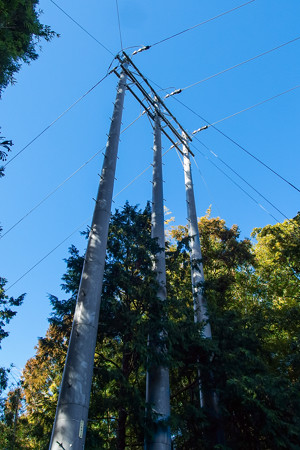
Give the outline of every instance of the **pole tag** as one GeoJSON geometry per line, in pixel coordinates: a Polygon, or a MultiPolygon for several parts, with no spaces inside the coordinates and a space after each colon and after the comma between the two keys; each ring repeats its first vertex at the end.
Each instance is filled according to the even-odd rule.
{"type": "Polygon", "coordinates": [[[80,421],[79,434],[79,438],[83,438],[84,425],[84,421],[82,420],[80,421]]]}

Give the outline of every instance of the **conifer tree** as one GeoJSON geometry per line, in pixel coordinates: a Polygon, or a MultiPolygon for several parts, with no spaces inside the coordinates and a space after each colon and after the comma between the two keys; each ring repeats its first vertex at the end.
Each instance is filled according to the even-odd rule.
{"type": "Polygon", "coordinates": [[[41,24],[39,21],[40,11],[38,10],[39,0],[0,0],[0,93],[0,97],[3,90],[10,84],[14,84],[15,80],[14,76],[20,69],[23,62],[28,64],[32,61],[38,58],[37,48],[41,37],[47,41],[51,40],[56,34],[51,30],[49,26],[41,24]]]}
{"type": "MultiPolygon", "coordinates": [[[[214,425],[206,411],[199,407],[199,391],[198,368],[205,375],[210,371],[213,375],[211,388],[218,392],[227,449],[298,449],[300,440],[298,423],[300,418],[299,395],[299,359],[295,351],[299,341],[299,306],[297,288],[297,256],[299,248],[299,219],[254,231],[259,242],[254,246],[248,239],[240,240],[238,227],[227,228],[223,220],[206,215],[199,222],[205,272],[205,293],[208,303],[213,334],[213,340],[202,339],[202,324],[194,324],[190,274],[189,243],[186,226],[172,228],[167,244],[168,300],[162,304],[157,300],[155,278],[152,269],[153,254],[160,249],[150,237],[149,205],[143,211],[126,204],[123,210],[117,211],[111,220],[99,330],[95,358],[94,372],[86,449],[108,449],[143,448],[144,434],[153,431],[151,422],[145,422],[144,413],[145,374],[147,369],[157,356],[147,345],[147,338],[150,327],[155,327],[151,313],[153,307],[161,309],[167,337],[166,344],[168,352],[161,356],[170,370],[172,413],[170,423],[175,448],[184,449],[210,449],[214,447],[210,438],[214,425]],[[285,283],[287,274],[293,276],[294,284],[285,283]]],[[[29,441],[22,440],[22,448],[47,448],[55,408],[60,376],[66,351],[83,259],[75,248],[71,247],[62,287],[69,296],[64,300],[51,296],[53,311],[47,336],[39,341],[36,356],[27,363],[22,391],[26,408],[19,418],[19,439],[26,435],[29,441]]]]}

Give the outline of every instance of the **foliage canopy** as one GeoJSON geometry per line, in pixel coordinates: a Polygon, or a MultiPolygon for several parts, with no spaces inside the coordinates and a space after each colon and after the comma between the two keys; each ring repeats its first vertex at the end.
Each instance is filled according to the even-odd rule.
{"type": "Polygon", "coordinates": [[[41,12],[38,8],[39,0],[0,0],[0,95],[7,86],[15,83],[15,75],[20,69],[23,62],[28,64],[32,61],[37,59],[38,55],[37,51],[41,37],[47,41],[51,40],[56,34],[52,31],[48,25],[44,25],[39,22],[39,17],[41,12]]]}
{"type": "MultiPolygon", "coordinates": [[[[181,449],[207,449],[216,448],[256,450],[279,449],[298,449],[300,445],[299,344],[300,340],[299,273],[299,214],[295,219],[254,231],[256,245],[247,239],[240,240],[238,227],[227,228],[223,220],[206,215],[199,220],[205,275],[205,289],[213,335],[213,340],[204,339],[201,332],[203,324],[194,324],[190,271],[189,242],[186,226],[173,227],[169,232],[166,250],[168,300],[160,304],[156,296],[156,282],[152,267],[153,256],[160,250],[150,234],[150,211],[149,204],[143,211],[127,204],[113,215],[110,227],[98,337],[95,356],[94,371],[86,449],[108,449],[143,448],[144,434],[152,432],[151,420],[145,420],[145,378],[147,369],[158,362],[169,367],[170,373],[172,412],[170,422],[174,446],[181,449]],[[218,395],[226,446],[215,446],[213,436],[216,427],[207,411],[199,406],[199,368],[202,378],[218,395]],[[168,352],[158,356],[147,343],[148,333],[157,327],[152,311],[161,310],[167,337],[166,344],[168,352]]],[[[50,295],[53,310],[47,335],[39,340],[36,355],[27,362],[23,375],[23,383],[20,393],[10,392],[2,424],[4,440],[14,428],[18,445],[22,448],[47,448],[56,406],[59,384],[67,348],[83,259],[75,247],[71,247],[62,286],[68,297],[62,300],[50,295]],[[21,398],[18,417],[13,413],[17,398],[21,398]]]]}

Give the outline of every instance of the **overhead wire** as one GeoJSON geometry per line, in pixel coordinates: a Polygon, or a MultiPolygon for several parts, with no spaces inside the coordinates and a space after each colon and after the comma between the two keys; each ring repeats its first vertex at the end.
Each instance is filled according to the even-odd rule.
{"type": "MultiPolygon", "coordinates": [[[[59,184],[48,194],[30,210],[24,215],[16,222],[4,233],[0,236],[0,240],[3,238],[10,232],[26,218],[37,209],[61,188],[82,169],[87,165],[98,155],[105,150],[106,145],[102,147],[102,148],[95,153],[85,162],[70,175],[63,181],[59,184]]],[[[135,123],[142,115],[142,112],[140,115],[121,131],[121,135],[123,133],[135,123]]]]}
{"type": "Polygon", "coordinates": [[[206,126],[208,128],[224,121],[228,119],[236,116],[242,113],[250,110],[261,105],[266,103],[279,97],[297,89],[300,87],[300,85],[298,85],[296,86],[269,98],[268,98],[249,107],[243,109],[237,112],[218,120],[206,126]]]}
{"type": "MultiPolygon", "coordinates": [[[[90,217],[86,219],[74,230],[65,238],[37,262],[21,276],[19,278],[6,288],[6,292],[10,289],[20,281],[35,268],[47,258],[57,249],[71,237],[78,231],[79,231],[81,227],[93,217],[91,215],[90,217]]],[[[114,200],[126,189],[130,186],[148,170],[152,167],[152,164],[148,164],[150,165],[147,167],[137,176],[114,196],[113,199],[114,200]]],[[[170,148],[162,155],[164,156],[172,149],[170,148]]]]}
{"type": "MultiPolygon", "coordinates": [[[[174,92],[174,94],[178,94],[188,89],[200,84],[220,75],[232,70],[245,64],[259,58],[277,50],[294,42],[299,40],[300,36],[298,36],[298,37],[270,49],[253,57],[243,61],[230,67],[211,75],[200,80],[183,88],[177,89],[174,92]]],[[[173,93],[168,93],[167,96],[168,97],[173,95],[173,93]]]]}
{"type": "Polygon", "coordinates": [[[289,218],[275,205],[250,183],[235,170],[228,164],[218,155],[214,152],[205,144],[196,137],[194,138],[205,148],[217,159],[239,178],[253,190],[261,197],[278,212],[286,219],[289,220],[289,218]]]}
{"type": "Polygon", "coordinates": [[[211,125],[213,129],[214,129],[219,133],[238,147],[244,152],[254,159],[259,163],[278,177],[283,181],[299,192],[300,192],[300,189],[297,187],[291,182],[281,175],[267,164],[257,157],[244,147],[237,142],[237,141],[233,139],[214,125],[212,124],[206,119],[191,108],[178,99],[179,98],[174,97],[174,100],[181,104],[183,106],[202,120],[208,125],[211,125]]]}
{"type": "MultiPolygon", "coordinates": [[[[268,203],[275,209],[284,217],[288,220],[290,219],[281,211],[260,192],[246,180],[236,171],[228,164],[201,141],[196,137],[196,140],[210,152],[214,157],[218,159],[230,170],[252,189],[268,203]]],[[[176,148],[176,152],[181,163],[184,170],[184,164],[181,158],[177,149],[176,148]]],[[[203,155],[196,146],[192,146],[197,150],[203,155]]],[[[278,221],[274,216],[269,213],[269,210],[268,212],[274,219],[278,221]]],[[[194,157],[194,161],[198,168],[198,166],[194,157]]],[[[211,162],[212,162],[209,158],[207,159],[211,162]]],[[[217,167],[216,164],[215,167],[217,167]]]]}
{"type": "MultiPolygon", "coordinates": [[[[226,163],[226,162],[219,158],[221,162],[243,181],[260,196],[285,218],[289,220],[287,216],[275,205],[270,201],[253,186],[226,163]]],[[[246,194],[252,199],[262,208],[274,219],[278,222],[278,219],[259,203],[248,193],[246,194]]],[[[237,183],[232,180],[237,186],[239,186],[242,191],[246,193],[247,191],[240,187],[237,183]]],[[[203,145],[210,151],[212,151],[207,147],[200,140],[199,142],[203,145]]],[[[271,98],[275,98],[284,93],[281,93],[271,98]]],[[[260,102],[260,104],[270,100],[271,99],[267,99],[262,102],[260,102]]],[[[212,153],[213,155],[218,158],[218,157],[213,151],[212,153]]],[[[284,92],[289,92],[296,88],[292,88],[292,89],[284,92]]],[[[155,83],[160,89],[164,90],[159,86],[155,83]]],[[[216,167],[220,170],[220,169],[217,165],[216,167]]],[[[213,123],[209,125],[213,126],[213,123]]],[[[181,160],[180,156],[179,159],[181,160]]],[[[227,173],[226,176],[228,176],[227,173]]],[[[230,176],[229,179],[231,179],[230,176]]],[[[255,105],[256,106],[259,104],[255,105]]]]}
{"type": "Polygon", "coordinates": [[[215,200],[214,195],[213,195],[211,190],[208,185],[208,184],[205,179],[204,176],[201,171],[199,167],[195,158],[194,156],[193,158],[194,164],[195,164],[197,169],[199,173],[203,183],[209,195],[212,199],[214,203],[218,213],[221,218],[222,215],[220,209],[216,201],[215,200]]]}
{"type": "Polygon", "coordinates": [[[117,17],[118,21],[119,34],[120,38],[121,50],[123,51],[122,35],[121,32],[120,16],[119,11],[118,0],[116,0],[117,17]]]}
{"type": "Polygon", "coordinates": [[[111,74],[109,73],[108,73],[92,87],[79,98],[70,106],[54,120],[47,126],[36,136],[18,152],[3,166],[5,167],[8,165],[15,159],[31,145],[41,136],[48,130],[60,119],[76,105],[91,92],[100,84],[111,74]]]}
{"type": "Polygon", "coordinates": [[[163,39],[152,44],[146,47],[153,47],[176,37],[183,34],[196,28],[212,21],[225,15],[241,8],[254,2],[256,0],[251,0],[247,2],[236,7],[219,14],[213,17],[195,25],[191,27],[185,29],[181,31],[163,39]]]}
{"type": "Polygon", "coordinates": [[[112,52],[111,50],[110,50],[94,36],[79,23],[69,14],[53,0],[49,0],[62,12],[82,30],[88,35],[103,48],[113,56],[115,56],[112,52]]]}
{"type": "MultiPolygon", "coordinates": [[[[257,157],[248,150],[241,145],[236,141],[222,131],[194,110],[181,101],[177,97],[172,96],[172,98],[180,104],[191,112],[202,120],[209,126],[210,126],[243,151],[278,177],[283,181],[299,192],[300,192],[300,189],[291,182],[281,175],[275,170],[265,163],[259,158],[257,157]]],[[[165,90],[155,82],[148,77],[148,79],[160,89],[165,90]]]]}
{"type": "Polygon", "coordinates": [[[277,222],[279,222],[279,219],[277,218],[269,211],[262,205],[250,194],[241,186],[231,177],[216,164],[206,155],[202,152],[193,144],[191,144],[197,151],[215,167],[224,175],[234,184],[241,190],[255,203],[269,215],[277,222]]]}
{"type": "Polygon", "coordinates": [[[78,227],[62,241],[57,245],[43,257],[28,270],[14,282],[10,285],[7,287],[6,291],[8,291],[10,289],[20,281],[36,267],[48,257],[57,249],[80,229],[89,219],[89,218],[83,222],[81,223],[79,227],[78,227]]]}

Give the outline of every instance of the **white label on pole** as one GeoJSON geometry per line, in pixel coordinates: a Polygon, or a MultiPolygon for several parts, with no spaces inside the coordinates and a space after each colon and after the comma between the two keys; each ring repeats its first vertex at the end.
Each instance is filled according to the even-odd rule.
{"type": "Polygon", "coordinates": [[[80,421],[79,434],[79,438],[82,438],[83,437],[84,425],[84,421],[82,420],[80,421]]]}

